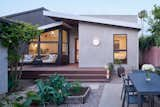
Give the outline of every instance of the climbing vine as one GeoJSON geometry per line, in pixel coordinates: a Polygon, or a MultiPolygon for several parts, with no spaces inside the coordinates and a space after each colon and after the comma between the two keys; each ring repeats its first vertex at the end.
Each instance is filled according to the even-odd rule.
{"type": "Polygon", "coordinates": [[[18,85],[18,81],[21,79],[21,75],[22,67],[24,65],[19,66],[19,62],[20,58],[23,58],[24,53],[25,49],[24,44],[28,44],[31,39],[36,38],[34,37],[40,35],[41,31],[37,30],[37,26],[33,26],[30,24],[20,22],[16,22],[14,23],[0,23],[0,41],[2,45],[3,46],[7,48],[8,48],[8,58],[9,72],[9,89],[13,89],[18,85]]]}

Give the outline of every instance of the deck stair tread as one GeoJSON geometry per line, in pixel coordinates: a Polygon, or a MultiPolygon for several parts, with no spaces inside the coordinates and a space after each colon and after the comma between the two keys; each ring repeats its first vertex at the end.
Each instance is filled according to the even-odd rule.
{"type": "Polygon", "coordinates": [[[80,68],[73,66],[73,69],[72,66],[68,67],[67,66],[65,70],[65,67],[58,67],[60,68],[52,67],[35,67],[31,66],[29,67],[25,67],[25,69],[23,69],[22,74],[22,78],[25,79],[38,79],[40,78],[45,79],[52,75],[58,74],[65,77],[68,81],[72,81],[89,82],[105,82],[110,81],[106,79],[106,72],[104,68],[80,68]]]}
{"type": "Polygon", "coordinates": [[[110,80],[104,79],[67,79],[67,81],[73,82],[73,81],[86,82],[106,82],[110,80]]]}
{"type": "MultiPolygon", "coordinates": [[[[105,76],[105,74],[59,74],[62,76],[105,76]]],[[[57,74],[40,74],[40,76],[48,76],[55,75],[57,74]]]]}

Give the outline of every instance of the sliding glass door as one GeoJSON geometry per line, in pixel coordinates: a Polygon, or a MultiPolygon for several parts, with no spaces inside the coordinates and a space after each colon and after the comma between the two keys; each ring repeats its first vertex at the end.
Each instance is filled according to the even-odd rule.
{"type": "Polygon", "coordinates": [[[69,50],[68,32],[66,30],[62,30],[56,29],[57,30],[53,30],[46,32],[42,33],[40,36],[32,40],[29,45],[29,54],[33,56],[34,58],[38,56],[41,58],[43,63],[56,63],[58,61],[59,64],[67,64],[69,59],[68,56],[69,58],[69,52],[68,48],[69,50]]]}

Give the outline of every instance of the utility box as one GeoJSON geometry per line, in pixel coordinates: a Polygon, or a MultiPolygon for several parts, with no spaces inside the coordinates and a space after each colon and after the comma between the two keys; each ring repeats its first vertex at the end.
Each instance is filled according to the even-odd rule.
{"type": "Polygon", "coordinates": [[[0,94],[4,94],[8,92],[8,52],[7,48],[6,48],[1,45],[1,41],[0,44],[0,94]]]}

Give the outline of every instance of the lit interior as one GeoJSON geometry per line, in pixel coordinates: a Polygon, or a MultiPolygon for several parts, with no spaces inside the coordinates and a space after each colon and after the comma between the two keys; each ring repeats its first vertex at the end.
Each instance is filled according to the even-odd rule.
{"type": "MultiPolygon", "coordinates": [[[[46,32],[41,34],[40,37],[40,54],[43,55],[54,54],[58,54],[58,38],[59,30],[51,30],[53,31],[46,32]]],[[[29,54],[35,55],[34,56],[38,54],[38,50],[37,52],[38,46],[38,39],[33,39],[29,46],[29,54]]]]}
{"type": "Polygon", "coordinates": [[[64,30],[62,30],[62,41],[59,41],[59,31],[61,30],[52,30],[41,34],[40,36],[40,40],[39,42],[39,37],[38,37],[34,39],[33,38],[29,45],[29,54],[33,56],[33,58],[37,56],[39,53],[40,55],[40,56],[44,62],[54,62],[50,60],[54,57],[55,59],[55,56],[62,55],[62,60],[67,61],[68,55],[68,32],[64,30]],[[62,44],[62,53],[57,50],[61,49],[61,47],[60,47],[62,44]],[[59,47],[59,43],[63,43],[60,45],[59,47]]]}
{"type": "Polygon", "coordinates": [[[122,63],[126,63],[127,59],[127,36],[125,35],[114,35],[114,59],[118,59],[122,61],[122,63]]]}

